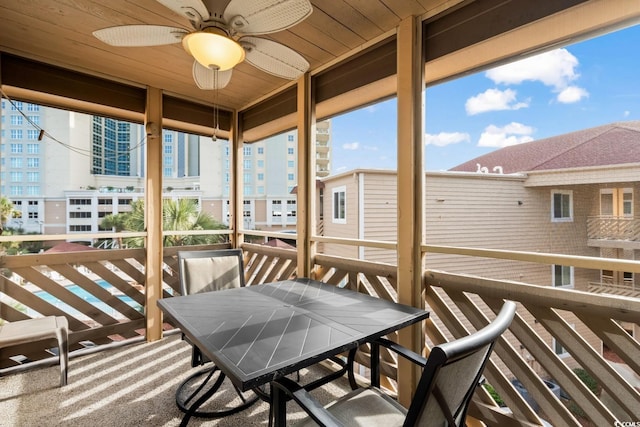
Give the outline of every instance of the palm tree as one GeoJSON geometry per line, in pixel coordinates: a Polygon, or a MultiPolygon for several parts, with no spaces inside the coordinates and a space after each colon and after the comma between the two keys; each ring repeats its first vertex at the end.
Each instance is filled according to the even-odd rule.
{"type": "MultiPolygon", "coordinates": [[[[110,214],[105,216],[101,222],[101,227],[105,229],[111,229],[116,232],[121,232],[126,230],[127,214],[110,214]]],[[[122,237],[117,237],[117,244],[118,248],[123,248],[123,244],[122,237]]]]}
{"type": "Polygon", "coordinates": [[[7,220],[12,216],[15,210],[12,201],[5,196],[0,196],[0,235],[3,233],[7,220]]]}
{"type": "MultiPolygon", "coordinates": [[[[190,199],[164,199],[163,204],[163,230],[170,231],[210,230],[225,229],[225,225],[214,219],[210,214],[199,211],[196,200],[190,199]]],[[[144,200],[138,200],[131,203],[132,212],[106,216],[100,225],[104,228],[116,228],[116,231],[145,231],[145,221],[144,200]],[[119,225],[122,229],[118,230],[119,225]]],[[[164,236],[164,247],[218,243],[224,240],[223,236],[217,235],[183,235],[179,236],[164,236]]],[[[144,243],[144,238],[127,238],[126,242],[128,247],[142,247],[144,243]]]]}

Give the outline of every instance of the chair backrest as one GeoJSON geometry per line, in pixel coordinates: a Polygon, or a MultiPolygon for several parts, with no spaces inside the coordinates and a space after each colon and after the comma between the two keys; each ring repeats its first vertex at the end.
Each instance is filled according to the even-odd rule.
{"type": "Polygon", "coordinates": [[[178,256],[181,293],[183,295],[240,287],[245,285],[244,277],[243,254],[241,249],[223,249],[219,250],[179,251],[178,256]]]}
{"type": "Polygon", "coordinates": [[[497,316],[490,324],[474,333],[462,338],[436,346],[431,351],[408,412],[405,426],[421,425],[436,426],[464,426],[467,410],[477,385],[497,339],[509,326],[515,314],[516,304],[511,301],[506,301],[497,316]]]}

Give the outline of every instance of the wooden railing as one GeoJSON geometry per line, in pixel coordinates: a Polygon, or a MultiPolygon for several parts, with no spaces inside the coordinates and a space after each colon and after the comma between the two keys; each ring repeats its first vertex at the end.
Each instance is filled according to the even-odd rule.
{"type": "Polygon", "coordinates": [[[640,218],[636,217],[604,216],[595,216],[587,218],[587,235],[589,239],[602,240],[613,240],[632,241],[636,242],[640,241],[640,218]]]}
{"type": "MultiPolygon", "coordinates": [[[[66,316],[69,322],[69,342],[71,351],[141,336],[145,333],[144,298],[145,276],[145,249],[123,249],[119,250],[92,250],[64,253],[0,256],[0,292],[2,296],[0,307],[0,319],[10,322],[47,315],[66,316]]],[[[0,369],[22,363],[21,359],[33,361],[51,357],[51,352],[40,343],[32,343],[0,349],[0,369]],[[9,359],[16,356],[21,356],[19,360],[9,359]]],[[[179,293],[176,253],[185,247],[173,247],[164,249],[163,297],[169,297],[179,293]]],[[[228,244],[203,246],[189,246],[188,249],[227,248],[228,244]]]]}
{"type": "MultiPolygon", "coordinates": [[[[614,425],[615,421],[640,420],[640,395],[601,354],[600,346],[592,347],[578,332],[574,322],[578,322],[614,353],[631,375],[640,376],[640,344],[620,326],[640,328],[640,300],[525,284],[436,271],[424,271],[423,280],[424,305],[433,314],[425,324],[425,339],[427,347],[468,334],[491,320],[505,299],[518,301],[518,312],[508,334],[501,340],[485,373],[486,379],[506,406],[500,408],[484,389],[480,387],[470,413],[490,426],[513,425],[539,425],[542,417],[555,425],[614,425]],[[587,388],[563,358],[557,356],[550,344],[550,336],[562,344],[575,362],[593,377],[602,391],[595,394],[587,388]],[[525,399],[513,385],[512,379],[517,379],[535,401],[536,405],[525,399]],[[564,392],[560,400],[543,380],[553,380],[564,392]]],[[[0,292],[5,296],[0,311],[2,319],[13,321],[29,317],[32,312],[67,316],[70,324],[72,349],[144,335],[144,249],[73,252],[66,254],[7,256],[0,258],[1,280],[0,292]],[[99,308],[64,287],[72,282],[99,301],[99,308]],[[33,293],[42,289],[60,301],[59,306],[46,301],[33,293]],[[99,278],[111,285],[111,290],[99,285],[99,278]]],[[[314,276],[319,280],[397,302],[397,266],[318,254],[314,258],[314,276]]],[[[252,285],[295,277],[297,257],[295,250],[243,243],[247,284],[252,285]]],[[[179,294],[176,252],[182,249],[203,249],[229,247],[224,245],[164,248],[164,298],[179,294]]],[[[32,360],[52,356],[47,350],[31,345],[1,350],[2,368],[15,363],[9,356],[21,354],[32,360]]],[[[387,379],[383,384],[392,392],[396,390],[397,364],[392,354],[383,352],[381,372],[387,379]]],[[[365,371],[369,363],[368,347],[362,346],[357,359],[365,371]]]]}
{"type": "Polygon", "coordinates": [[[588,286],[589,292],[594,293],[607,294],[614,295],[627,296],[635,298],[640,298],[640,285],[633,283],[619,283],[597,282],[590,282],[588,286]]]}
{"type": "MultiPolygon", "coordinates": [[[[629,373],[640,381],[640,344],[623,329],[620,324],[640,326],[640,300],[591,294],[583,292],[427,270],[424,277],[425,306],[432,314],[425,327],[427,347],[463,336],[489,323],[506,298],[519,302],[518,314],[508,333],[501,340],[485,373],[488,383],[499,395],[502,406],[498,405],[485,388],[479,388],[471,413],[490,426],[517,425],[524,426],[541,425],[544,418],[555,426],[614,425],[615,421],[640,420],[640,394],[616,370],[611,362],[602,357],[600,348],[594,348],[578,334],[567,318],[575,318],[616,354],[629,373]],[[584,371],[574,371],[551,347],[549,341],[541,338],[545,334],[553,337],[567,350],[571,357],[584,371]],[[589,390],[578,376],[578,372],[586,372],[595,379],[601,390],[599,396],[589,390]],[[514,379],[526,389],[529,399],[524,398],[522,392],[514,387],[514,379]],[[559,399],[559,390],[551,390],[550,385],[563,390],[559,399]]],[[[397,300],[396,266],[322,255],[315,257],[315,275],[320,280],[390,300],[397,300]]],[[[381,372],[389,378],[385,385],[394,393],[397,376],[397,361],[392,354],[383,352],[381,372]]],[[[369,366],[369,348],[363,345],[356,360],[364,366],[369,366]]]]}

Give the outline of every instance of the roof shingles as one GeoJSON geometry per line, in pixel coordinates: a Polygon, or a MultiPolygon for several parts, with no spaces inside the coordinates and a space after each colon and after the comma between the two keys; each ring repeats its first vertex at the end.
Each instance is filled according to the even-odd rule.
{"type": "Polygon", "coordinates": [[[450,171],[476,172],[485,167],[490,171],[499,166],[505,174],[542,170],[562,169],[632,163],[640,163],[640,121],[631,121],[610,124],[578,131],[571,133],[503,148],[468,161],[450,169],[450,171]]]}

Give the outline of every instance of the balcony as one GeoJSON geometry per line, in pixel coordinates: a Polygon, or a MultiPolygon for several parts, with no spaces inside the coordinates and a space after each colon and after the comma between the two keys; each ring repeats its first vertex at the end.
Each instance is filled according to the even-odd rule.
{"type": "Polygon", "coordinates": [[[640,217],[601,216],[596,216],[587,218],[587,236],[589,240],[589,245],[599,247],[620,247],[632,249],[640,249],[640,217]]]}
{"type": "MultiPolygon", "coordinates": [[[[426,347],[463,335],[486,324],[506,298],[519,302],[517,316],[508,333],[499,343],[484,374],[490,387],[478,389],[470,414],[490,426],[511,425],[540,425],[543,419],[554,425],[614,425],[615,421],[640,419],[640,344],[627,331],[639,328],[640,299],[553,288],[425,269],[422,275],[424,304],[433,315],[424,325],[426,347]],[[579,379],[580,372],[587,372],[598,385],[595,394],[579,379]],[[571,357],[556,354],[549,338],[559,341],[571,357]],[[554,393],[548,384],[557,384],[563,393],[554,393]],[[587,334],[594,336],[599,346],[582,337],[587,334]]],[[[68,254],[49,254],[6,256],[1,259],[3,291],[2,317],[11,321],[31,316],[34,312],[67,316],[70,326],[71,363],[69,391],[99,376],[98,389],[105,384],[116,384],[106,395],[98,390],[84,392],[103,397],[94,405],[80,400],[72,406],[79,420],[91,420],[92,412],[103,413],[118,400],[114,396],[131,393],[132,382],[118,376],[134,375],[135,396],[146,396],[135,410],[162,423],[178,415],[171,399],[179,377],[188,371],[188,349],[177,342],[172,325],[164,323],[165,337],[158,342],[125,347],[116,353],[112,349],[114,345],[142,341],[144,334],[144,249],[76,251],[71,260],[68,254]],[[102,373],[83,371],[87,352],[100,351],[103,368],[123,363],[124,354],[136,354],[126,368],[102,373]],[[64,286],[74,282],[90,295],[81,298],[64,286]],[[153,377],[165,377],[161,390],[153,385],[153,377]],[[107,290],[97,284],[103,279],[115,288],[107,290]],[[55,299],[44,299],[37,293],[44,290],[55,299]],[[157,360],[163,371],[149,365],[151,360],[157,360]]],[[[317,254],[314,259],[314,275],[324,282],[349,288],[391,300],[397,300],[397,268],[391,265],[317,254]]],[[[244,243],[247,285],[252,285],[294,277],[297,273],[296,250],[283,249],[244,243]]],[[[47,384],[55,383],[55,370],[32,370],[52,359],[50,351],[40,343],[1,350],[2,374],[12,374],[28,369],[28,375],[47,384]]],[[[168,298],[178,293],[176,246],[164,250],[163,297],[168,298]]],[[[382,354],[385,386],[392,395],[398,392],[397,360],[389,354],[382,354]]],[[[1,405],[24,400],[25,409],[43,390],[27,387],[26,392],[10,395],[1,405]]],[[[369,366],[369,348],[362,346],[356,360],[365,368],[369,366]]],[[[266,417],[264,412],[239,414],[236,418],[241,425],[245,417],[266,417]]]]}

